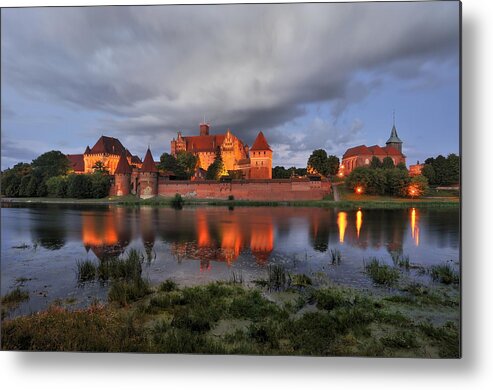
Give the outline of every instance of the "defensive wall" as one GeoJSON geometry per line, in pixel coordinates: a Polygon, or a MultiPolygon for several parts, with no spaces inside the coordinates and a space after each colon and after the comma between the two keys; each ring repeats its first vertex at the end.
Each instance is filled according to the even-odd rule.
{"type": "Polygon", "coordinates": [[[308,179],[280,179],[234,180],[227,182],[201,181],[197,180],[193,181],[180,181],[168,180],[164,178],[159,178],[158,185],[158,195],[166,197],[171,197],[178,193],[183,197],[203,199],[227,199],[231,195],[237,200],[278,201],[311,200],[321,200],[331,192],[331,185],[329,181],[312,181],[308,179]]]}

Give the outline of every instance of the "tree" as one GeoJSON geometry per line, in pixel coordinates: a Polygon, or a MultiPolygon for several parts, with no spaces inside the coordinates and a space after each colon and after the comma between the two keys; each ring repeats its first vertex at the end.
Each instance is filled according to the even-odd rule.
{"type": "Polygon", "coordinates": [[[395,196],[406,196],[407,192],[407,188],[410,182],[410,178],[408,172],[395,168],[391,169],[385,169],[386,179],[386,191],[385,191],[388,195],[395,196]]]}
{"type": "Polygon", "coordinates": [[[90,198],[92,194],[92,186],[91,180],[88,175],[82,174],[71,174],[68,176],[67,187],[67,196],[71,198],[90,198]]]}
{"type": "Polygon", "coordinates": [[[381,168],[382,168],[382,163],[380,159],[378,157],[374,156],[373,156],[370,162],[370,168],[374,169],[381,168]]]}
{"type": "Polygon", "coordinates": [[[414,198],[415,197],[420,197],[425,194],[429,187],[428,186],[428,180],[425,176],[421,175],[417,175],[417,176],[412,177],[409,184],[407,192],[407,195],[414,198]]]}
{"type": "Polygon", "coordinates": [[[307,168],[310,172],[311,169],[313,173],[317,173],[326,177],[327,173],[327,161],[328,157],[326,151],[322,149],[318,149],[313,151],[308,160],[307,164],[307,168]]]}
{"type": "Polygon", "coordinates": [[[275,179],[287,179],[291,177],[292,173],[291,171],[286,169],[282,166],[277,166],[272,169],[272,178],[275,179]]]}
{"type": "Polygon", "coordinates": [[[26,181],[23,177],[29,176],[32,170],[31,165],[26,163],[18,163],[11,168],[4,170],[1,175],[1,188],[2,194],[10,197],[25,196],[20,194],[20,191],[22,187],[22,180],[26,181]]]}
{"type": "Polygon", "coordinates": [[[332,176],[336,175],[339,169],[340,162],[338,157],[333,155],[329,155],[327,159],[327,164],[326,162],[327,168],[327,175],[332,175],[332,176]]]}
{"type": "Polygon", "coordinates": [[[106,167],[102,161],[96,161],[92,168],[94,172],[100,172],[98,173],[108,174],[109,172],[106,168],[106,167]]]}
{"type": "Polygon", "coordinates": [[[89,175],[91,183],[91,198],[103,198],[108,196],[111,184],[110,178],[108,175],[101,172],[96,172],[90,175],[89,175]]]}
{"type": "Polygon", "coordinates": [[[210,164],[207,170],[206,175],[206,179],[209,180],[217,180],[222,176],[224,169],[224,165],[222,160],[221,151],[219,147],[216,149],[216,153],[215,158],[212,164],[210,164]]]}
{"type": "Polygon", "coordinates": [[[395,168],[395,166],[394,162],[392,158],[387,156],[387,157],[384,158],[382,162],[382,168],[387,169],[391,169],[395,168]]]}
{"type": "Polygon", "coordinates": [[[52,197],[63,198],[67,196],[67,176],[56,176],[49,178],[46,182],[46,183],[48,195],[52,197]]]}
{"type": "Polygon", "coordinates": [[[403,162],[401,162],[397,164],[396,168],[401,169],[399,170],[407,171],[407,168],[405,163],[403,162]]]}
{"type": "Polygon", "coordinates": [[[160,157],[160,162],[158,165],[158,169],[165,171],[176,173],[178,166],[177,159],[172,155],[168,153],[163,153],[160,157]]]}
{"type": "Polygon", "coordinates": [[[198,157],[193,154],[189,152],[183,151],[179,151],[176,158],[177,160],[177,168],[178,172],[174,172],[177,176],[183,179],[189,180],[194,174],[198,164],[198,157]]]}
{"type": "Polygon", "coordinates": [[[433,185],[436,184],[436,176],[435,171],[432,164],[425,164],[423,167],[422,171],[422,175],[427,178],[428,182],[433,185]]]}
{"type": "Polygon", "coordinates": [[[65,155],[59,151],[51,151],[42,154],[34,160],[31,165],[33,170],[38,172],[41,177],[44,181],[50,177],[64,175],[68,172],[69,168],[69,161],[65,155]]]}

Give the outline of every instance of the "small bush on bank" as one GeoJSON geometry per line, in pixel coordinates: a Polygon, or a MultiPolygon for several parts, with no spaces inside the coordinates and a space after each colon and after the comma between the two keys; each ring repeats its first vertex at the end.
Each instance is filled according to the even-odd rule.
{"type": "Polygon", "coordinates": [[[394,285],[398,281],[400,276],[398,270],[389,266],[385,264],[381,264],[377,258],[371,258],[369,262],[365,264],[365,268],[366,272],[372,279],[376,284],[388,286],[394,285]]]}
{"type": "Polygon", "coordinates": [[[454,270],[454,268],[448,263],[444,263],[446,264],[436,265],[431,267],[429,272],[433,280],[445,284],[450,284],[454,283],[455,284],[459,283],[460,276],[458,272],[454,270]]]}

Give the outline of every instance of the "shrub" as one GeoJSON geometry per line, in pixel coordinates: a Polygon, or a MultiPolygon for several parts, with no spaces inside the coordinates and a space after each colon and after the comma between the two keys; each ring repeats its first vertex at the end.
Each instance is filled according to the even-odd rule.
{"type": "Polygon", "coordinates": [[[181,195],[177,193],[176,193],[174,197],[171,202],[172,207],[179,209],[181,209],[183,205],[184,201],[181,195]]]}
{"type": "Polygon", "coordinates": [[[177,283],[170,279],[167,279],[167,280],[161,283],[158,288],[159,291],[168,292],[170,292],[178,289],[178,287],[177,283]]]}

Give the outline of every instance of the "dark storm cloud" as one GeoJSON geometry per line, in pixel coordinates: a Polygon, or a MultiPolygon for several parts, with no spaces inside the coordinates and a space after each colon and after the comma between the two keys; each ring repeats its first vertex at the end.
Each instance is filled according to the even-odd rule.
{"type": "MultiPolygon", "coordinates": [[[[424,64],[452,61],[458,44],[457,7],[453,2],[412,3],[186,6],[11,9],[2,11],[2,80],[17,91],[34,98],[107,113],[107,118],[102,123],[105,132],[124,137],[171,137],[178,130],[195,131],[203,115],[219,130],[230,128],[251,144],[257,131],[271,129],[268,142],[289,144],[293,151],[314,146],[281,132],[279,127],[305,114],[306,103],[332,102],[332,120],[315,126],[314,131],[322,137],[337,134],[332,141],[344,144],[345,138],[336,120],[349,104],[363,100],[380,82],[381,74],[407,79],[419,77],[424,71],[424,64]],[[372,80],[354,81],[354,75],[362,72],[373,74],[372,80]]],[[[362,127],[360,122],[343,131],[353,135],[362,127]]]]}

